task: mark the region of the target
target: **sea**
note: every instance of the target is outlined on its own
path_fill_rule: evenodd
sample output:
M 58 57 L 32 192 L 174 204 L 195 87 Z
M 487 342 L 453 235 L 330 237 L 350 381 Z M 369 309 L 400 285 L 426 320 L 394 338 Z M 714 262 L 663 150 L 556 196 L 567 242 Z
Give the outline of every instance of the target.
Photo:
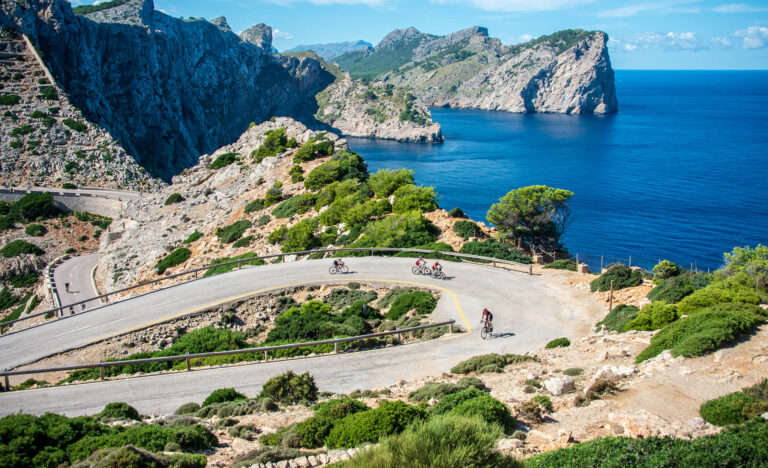
M 475 221 L 485 221 L 488 208 L 507 192 L 518 187 L 541 184 L 573 191 L 571 222 L 563 238 L 568 251 L 596 271 L 602 265 L 618 262 L 650 268 L 663 258 L 700 270 L 715 269 L 723 265 L 723 254 L 736 246 L 768 244 L 768 71 L 657 71 L 617 70 L 616 77 L 619 113 L 607 116 L 580 116 L 545 114 L 515 114 L 502 112 L 431 108 L 433 119 L 442 124 L 445 142 L 437 144 L 401 143 L 383 140 L 349 139 L 350 146 L 365 158 L 372 172 L 382 168 L 412 168 L 418 184 L 435 187 L 441 197 L 438 204 L 447 210 L 458 206 Z

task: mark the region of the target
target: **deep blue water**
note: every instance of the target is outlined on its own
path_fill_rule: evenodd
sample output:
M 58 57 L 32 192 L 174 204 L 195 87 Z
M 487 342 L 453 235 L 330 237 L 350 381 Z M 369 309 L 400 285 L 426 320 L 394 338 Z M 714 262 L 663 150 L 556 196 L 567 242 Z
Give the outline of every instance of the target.
M 664 258 L 705 269 L 722 265 L 722 254 L 737 245 L 768 244 L 768 71 L 616 71 L 616 80 L 620 110 L 616 116 L 527 115 L 485 111 L 432 109 L 433 118 L 441 124 L 446 138 L 443 144 L 412 144 L 350 138 L 350 145 L 366 159 L 371 170 L 406 167 L 415 171 L 417 183 L 435 187 L 442 196 L 440 206 L 447 209 L 459 206 L 475 220 L 484 221 L 488 207 L 511 189 L 538 183 L 573 190 L 573 222 L 565 235 L 565 243 L 572 254 L 579 254 L 595 267 L 603 254 L 607 262 L 622 260 L 649 267 Z

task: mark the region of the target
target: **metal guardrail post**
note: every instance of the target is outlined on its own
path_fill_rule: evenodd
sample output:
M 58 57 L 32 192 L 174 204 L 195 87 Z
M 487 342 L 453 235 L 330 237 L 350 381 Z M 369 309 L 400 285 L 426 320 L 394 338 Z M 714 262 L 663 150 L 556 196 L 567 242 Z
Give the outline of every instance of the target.
M 100 380 L 104 381 L 104 367 L 99 367 Z M 104 361 L 100 361 L 101 364 Z
M 530 277 L 533 273 L 533 269 L 532 265 L 529 265 L 529 269 L 528 273 Z
M 189 371 L 191 370 L 191 364 L 189 356 L 189 352 L 187 352 L 186 355 L 186 370 Z
M 265 350 L 264 353 L 264 360 L 267 361 L 268 361 L 268 351 Z
M 7 391 L 11 391 L 11 388 L 9 382 L 9 377 L 10 376 L 6 375 L 4 377 L 5 386 L 5 390 Z
M 449 325 L 449 334 L 453 334 L 453 323 L 452 323 L 450 324 Z
M 334 354 L 338 354 L 338 341 L 334 343 Z M 334 337 L 334 339 L 338 339 L 338 337 Z

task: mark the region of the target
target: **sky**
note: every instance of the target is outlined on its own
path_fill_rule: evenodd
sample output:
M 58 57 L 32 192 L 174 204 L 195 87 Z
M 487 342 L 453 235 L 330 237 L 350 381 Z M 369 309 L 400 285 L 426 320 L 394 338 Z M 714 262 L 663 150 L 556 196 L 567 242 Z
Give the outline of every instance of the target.
M 274 30 L 274 46 L 282 51 L 297 45 L 364 40 L 375 44 L 390 31 L 413 26 L 424 32 L 441 35 L 472 26 L 487 26 L 490 36 L 499 38 L 504 44 L 513 44 L 563 29 L 576 28 L 605 31 L 610 36 L 609 51 L 614 69 L 768 69 L 768 0 L 699 0 L 155 0 L 155 8 L 173 16 L 213 18 L 224 15 L 234 31 L 240 32 L 257 23 L 269 24 Z M 73 0 L 73 4 L 92 4 L 94 0 Z

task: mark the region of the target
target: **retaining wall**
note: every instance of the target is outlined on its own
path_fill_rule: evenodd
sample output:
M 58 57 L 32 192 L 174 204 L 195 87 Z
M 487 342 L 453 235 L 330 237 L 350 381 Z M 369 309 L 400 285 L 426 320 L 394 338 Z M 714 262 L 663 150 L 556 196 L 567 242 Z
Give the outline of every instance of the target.
M 109 217 L 114 219 L 118 217 L 126 202 L 123 200 L 114 196 L 87 193 L 61 192 L 53 190 L 46 190 L 53 195 L 55 206 L 65 211 L 72 211 L 87 212 Z M 8 189 L 0 189 L 0 200 L 11 202 L 17 201 L 25 195 L 34 192 L 40 192 L 36 190 L 31 191 Z

